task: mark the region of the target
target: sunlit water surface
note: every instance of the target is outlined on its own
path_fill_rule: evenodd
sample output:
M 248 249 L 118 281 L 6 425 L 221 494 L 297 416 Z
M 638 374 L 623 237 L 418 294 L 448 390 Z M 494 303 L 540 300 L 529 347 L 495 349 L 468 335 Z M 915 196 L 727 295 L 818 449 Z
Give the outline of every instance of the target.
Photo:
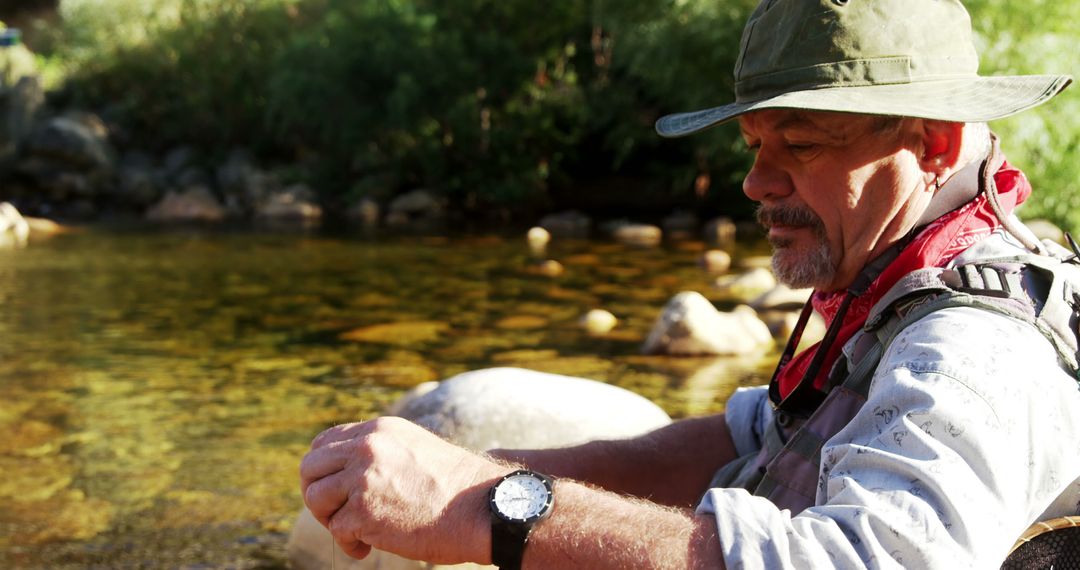
M 599 379 L 647 395 L 676 417 L 717 411 L 734 387 L 762 381 L 773 356 L 680 359 L 639 355 L 639 347 L 666 300 L 681 290 L 698 290 L 723 306 L 697 262 L 705 244 L 689 241 L 652 249 L 583 241 L 555 242 L 546 253 L 566 266 L 564 275 L 546 278 L 529 269 L 536 259 L 519 236 L 462 238 L 328 236 L 300 233 L 218 232 L 191 230 L 157 232 L 90 229 L 33 242 L 27 249 L 0 251 L 0 543 L 1 568 L 285 568 L 284 541 L 300 505 L 297 466 L 312 437 L 330 424 L 370 417 L 411 386 L 479 367 L 513 365 Z M 592 308 L 605 308 L 621 318 L 618 328 L 604 337 L 589 337 L 577 323 Z

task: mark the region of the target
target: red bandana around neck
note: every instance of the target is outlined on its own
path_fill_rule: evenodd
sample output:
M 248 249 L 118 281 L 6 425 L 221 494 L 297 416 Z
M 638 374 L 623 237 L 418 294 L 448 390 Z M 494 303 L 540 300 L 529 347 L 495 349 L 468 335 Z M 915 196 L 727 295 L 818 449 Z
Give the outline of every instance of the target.
M 960 253 L 989 235 L 1002 225 L 981 192 L 975 199 L 936 220 L 923 229 L 892 263 L 886 267 L 863 295 L 854 299 L 843 318 L 843 323 L 836 340 L 831 346 L 814 380 L 814 387 L 823 390 L 829 372 L 841 353 L 842 348 L 864 324 L 872 307 L 904 275 L 919 268 L 944 266 Z M 1032 189 L 1025 175 L 1005 161 L 994 176 L 1002 209 L 1007 216 L 1030 195 Z M 777 380 L 781 397 L 785 399 L 801 381 L 820 344 L 819 342 L 795 355 L 779 373 Z M 847 291 L 841 290 L 833 292 L 814 292 L 811 304 L 829 325 L 834 319 Z

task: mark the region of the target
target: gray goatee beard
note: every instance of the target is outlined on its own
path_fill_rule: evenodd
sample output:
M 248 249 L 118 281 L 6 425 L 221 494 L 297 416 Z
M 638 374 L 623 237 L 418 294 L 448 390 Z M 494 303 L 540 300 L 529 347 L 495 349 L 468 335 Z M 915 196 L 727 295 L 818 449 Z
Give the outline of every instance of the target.
M 787 206 L 778 206 L 768 207 L 760 206 L 757 212 L 757 221 L 767 228 L 773 225 L 802 226 L 810 228 L 817 242 L 807 249 L 795 249 L 791 240 L 784 238 L 769 238 L 770 243 L 773 248 L 772 267 L 774 273 L 779 281 L 793 288 L 823 288 L 829 285 L 835 277 L 836 269 L 826 237 L 823 223 L 810 209 Z

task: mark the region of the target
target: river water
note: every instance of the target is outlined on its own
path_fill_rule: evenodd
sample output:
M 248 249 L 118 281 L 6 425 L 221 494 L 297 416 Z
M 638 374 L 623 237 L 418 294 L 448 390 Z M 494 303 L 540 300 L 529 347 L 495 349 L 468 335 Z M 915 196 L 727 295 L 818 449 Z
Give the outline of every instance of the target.
M 83 229 L 0 252 L 0 542 L 0 568 L 285 568 L 284 543 L 300 504 L 297 465 L 312 437 L 329 425 L 371 416 L 411 386 L 479 367 L 513 365 L 594 378 L 628 388 L 653 399 L 675 417 L 717 411 L 734 387 L 763 381 L 775 353 L 748 358 L 678 358 L 641 356 L 638 349 L 665 301 L 681 290 L 696 290 L 712 297 L 710 279 L 696 264 L 705 244 L 691 240 L 650 249 L 593 241 L 556 241 L 545 254 L 565 265 L 562 276 L 548 277 L 531 270 L 537 259 L 520 236 L 388 237 L 184 229 L 167 231 Z M 591 337 L 579 328 L 578 319 L 593 307 L 607 309 L 620 318 L 619 327 L 604 337 Z

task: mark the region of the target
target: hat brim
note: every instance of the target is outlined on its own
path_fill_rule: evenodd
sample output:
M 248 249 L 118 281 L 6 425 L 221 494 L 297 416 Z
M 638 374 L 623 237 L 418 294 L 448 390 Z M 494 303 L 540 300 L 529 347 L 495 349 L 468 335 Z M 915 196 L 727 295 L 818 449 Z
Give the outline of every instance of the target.
M 663 137 L 681 137 L 721 124 L 746 113 L 767 109 L 795 109 L 923 118 L 957 122 L 985 122 L 1010 116 L 1044 103 L 1055 96 L 1073 81 L 1068 75 L 1031 75 L 1027 76 L 995 76 L 923 81 L 899 84 L 835 87 L 791 92 L 758 100 L 733 103 L 699 111 L 669 115 L 658 120 L 654 128 Z

